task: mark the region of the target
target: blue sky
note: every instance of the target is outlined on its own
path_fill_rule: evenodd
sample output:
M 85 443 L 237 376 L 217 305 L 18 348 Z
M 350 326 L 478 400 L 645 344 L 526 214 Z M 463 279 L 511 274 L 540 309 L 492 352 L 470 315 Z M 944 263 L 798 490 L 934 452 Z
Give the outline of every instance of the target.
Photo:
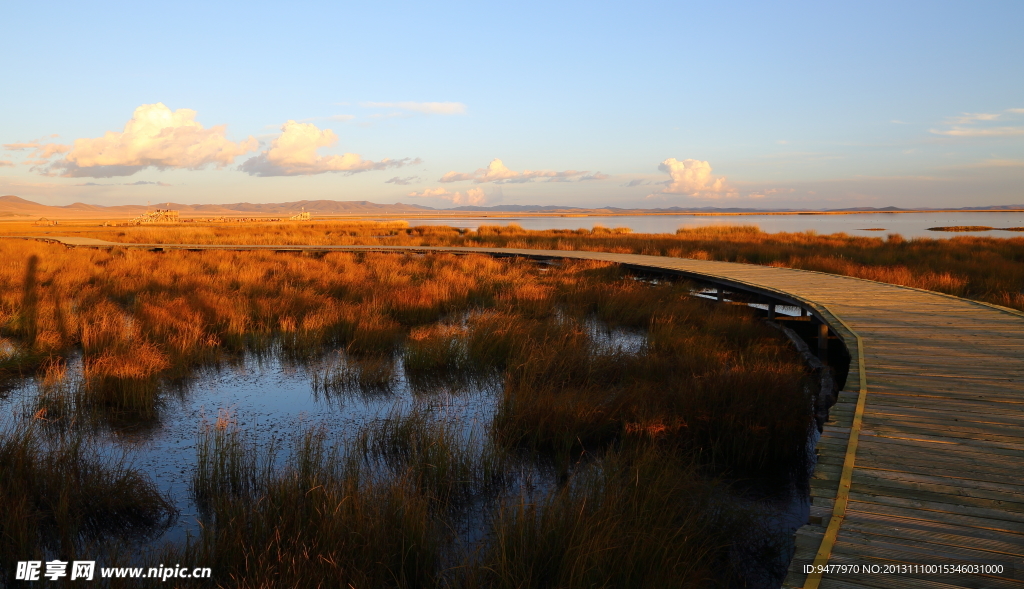
M 1024 2 L 792 3 L 491 3 L 188 3 L 21 3 L 5 7 L 0 132 L 0 191 L 47 203 L 272 202 L 320 198 L 414 203 L 442 207 L 460 204 L 562 204 L 580 206 L 731 206 L 835 208 L 850 206 L 960 206 L 1024 204 Z

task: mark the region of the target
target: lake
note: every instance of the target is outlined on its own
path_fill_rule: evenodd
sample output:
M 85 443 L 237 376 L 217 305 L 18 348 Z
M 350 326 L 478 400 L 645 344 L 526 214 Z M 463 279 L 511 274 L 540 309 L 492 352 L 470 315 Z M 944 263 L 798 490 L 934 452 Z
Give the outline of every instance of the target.
M 897 233 L 908 238 L 918 237 L 944 239 L 965 235 L 1003 238 L 1024 237 L 1024 232 L 1005 231 L 957 232 L 929 231 L 929 227 L 958 226 L 987 226 L 997 228 L 1024 227 L 1024 212 L 992 212 L 926 213 L 880 213 L 837 215 L 752 215 L 718 216 L 683 215 L 633 216 L 542 217 L 450 218 L 407 218 L 410 225 L 439 225 L 475 229 L 481 225 L 488 225 L 516 223 L 526 229 L 535 230 L 592 228 L 596 225 L 612 228 L 627 227 L 637 233 L 673 233 L 681 227 L 696 227 L 714 225 L 755 225 L 767 233 L 813 231 L 822 234 L 843 232 L 855 236 L 882 237 L 889 233 Z

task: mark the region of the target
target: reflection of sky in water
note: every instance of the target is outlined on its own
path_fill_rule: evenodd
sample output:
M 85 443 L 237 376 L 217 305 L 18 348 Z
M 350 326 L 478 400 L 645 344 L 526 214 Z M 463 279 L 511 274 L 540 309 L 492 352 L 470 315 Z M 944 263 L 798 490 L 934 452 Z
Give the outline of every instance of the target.
M 162 537 L 160 541 L 184 538 L 185 531 L 198 532 L 195 507 L 189 499 L 189 484 L 196 457 L 197 435 L 207 423 L 214 423 L 222 411 L 227 412 L 241 431 L 262 446 L 274 442 L 281 450 L 279 458 L 286 458 L 295 434 L 311 426 L 324 426 L 335 440 L 343 440 L 356 434 L 361 426 L 375 419 L 383 419 L 397 411 L 406 411 L 416 402 L 438 415 L 457 419 L 466 435 L 473 429 L 477 440 L 482 425 L 489 424 L 496 398 L 493 387 L 425 392 L 414 389 L 405 378 L 400 361 L 396 362 L 396 379 L 390 392 L 370 394 L 353 393 L 327 398 L 313 392 L 311 369 L 289 365 L 271 356 L 259 357 L 251 355 L 236 364 L 204 369 L 182 390 L 165 390 L 161 395 L 163 402 L 155 422 L 103 428 L 98 440 L 105 455 L 116 457 L 126 450 L 132 464 L 150 474 L 162 491 L 170 493 L 180 512 L 178 524 Z M 0 413 L 19 416 L 31 415 L 37 393 L 35 383 L 27 382 L 0 397 Z M 80 360 L 73 359 L 68 370 L 68 378 L 74 383 L 81 370 Z
M 515 223 L 532 230 L 592 228 L 596 225 L 612 228 L 627 227 L 638 233 L 674 233 L 679 227 L 697 227 L 713 225 L 756 225 L 766 232 L 800 232 L 812 230 L 822 234 L 843 232 L 856 236 L 884 237 L 888 233 L 898 233 L 906 237 L 950 238 L 960 235 L 997 237 L 1024 237 L 1024 232 L 992 231 L 960 233 L 928 231 L 929 227 L 956 226 L 1024 227 L 1024 213 L 916 213 L 894 214 L 889 213 L 834 215 L 763 215 L 717 216 L 666 215 L 654 216 L 556 217 L 518 217 L 427 219 L 407 219 L 411 225 L 448 225 L 454 227 L 475 229 L 481 225 L 505 225 Z M 874 228 L 881 228 L 886 231 L 867 231 Z
M 296 366 L 280 360 L 273 354 L 251 355 L 238 361 L 202 369 L 186 384 L 165 387 L 156 420 L 145 423 L 104 423 L 96 438 L 102 455 L 117 459 L 125 452 L 131 464 L 151 475 L 160 490 L 170 494 L 180 513 L 173 527 L 154 541 L 153 546 L 199 534 L 198 513 L 189 496 L 189 485 L 196 458 L 197 435 L 221 415 L 228 415 L 241 432 L 262 447 L 274 443 L 281 463 L 288 457 L 296 434 L 312 426 L 325 428 L 332 442 L 342 442 L 355 436 L 361 427 L 372 421 L 407 413 L 415 405 L 429 410 L 434 417 L 456 424 L 465 439 L 483 443 L 500 395 L 500 381 L 427 388 L 406 376 L 400 359 L 396 359 L 394 384 L 387 392 L 353 391 L 327 397 L 313 389 L 315 367 Z M 647 340 L 643 330 L 610 327 L 594 318 L 583 323 L 596 351 L 607 353 L 640 354 Z M 509 474 L 509 493 L 524 493 L 535 501 L 554 487 L 555 475 L 528 462 L 522 462 Z M 33 414 L 39 390 L 35 382 L 28 380 L 0 395 L 0 414 L 21 418 Z M 798 493 L 783 498 L 757 502 L 766 513 L 772 513 L 773 526 L 789 529 L 806 512 L 806 503 Z M 459 531 L 462 543 L 480 541 L 485 533 L 485 500 L 477 511 L 466 513 L 453 523 Z M 66 382 L 73 387 L 81 378 L 80 354 L 70 358 Z M 0 420 L 0 428 L 11 421 Z

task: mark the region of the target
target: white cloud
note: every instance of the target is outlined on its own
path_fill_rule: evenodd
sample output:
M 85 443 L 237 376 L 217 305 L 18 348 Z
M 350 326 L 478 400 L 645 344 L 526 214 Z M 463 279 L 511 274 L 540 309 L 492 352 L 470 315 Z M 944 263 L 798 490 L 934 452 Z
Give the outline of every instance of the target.
M 946 124 L 951 125 L 967 125 L 979 122 L 996 120 L 1001 116 L 997 113 L 962 113 L 961 115 L 947 118 Z
M 1024 135 L 1024 127 L 1006 124 L 1003 113 L 964 113 L 958 116 L 950 117 L 943 123 L 948 128 L 942 129 L 930 129 L 931 134 L 953 137 L 1003 137 Z M 1024 109 L 1016 108 L 1006 109 L 1005 113 L 1011 113 L 1009 119 L 1016 119 L 1015 115 L 1024 114 Z M 1004 126 L 990 126 L 991 122 L 999 120 Z
M 252 137 L 237 143 L 226 139 L 226 125 L 220 125 L 207 129 L 195 121 L 196 111 L 189 109 L 171 110 L 161 103 L 138 106 L 122 132 L 107 132 L 102 137 L 77 139 L 64 158 L 51 165 L 49 169 L 71 177 L 101 177 L 126 176 L 150 166 L 160 169 L 198 169 L 211 164 L 220 168 L 232 163 L 238 156 L 258 149 L 258 141 Z
M 428 188 L 418 192 L 409 192 L 407 196 L 414 197 L 423 197 L 427 198 L 432 197 L 437 197 L 446 198 L 453 194 L 442 186 L 437 188 Z
M 417 102 L 406 101 L 402 102 L 364 102 L 359 105 L 368 108 L 393 108 L 425 114 L 452 115 L 465 114 L 466 110 L 466 105 L 459 102 Z
M 345 114 L 341 114 L 339 115 L 333 115 L 328 117 L 329 120 L 340 121 L 349 121 L 355 119 L 355 115 Z
M 591 174 L 587 171 L 568 170 L 559 172 L 546 170 L 540 170 L 536 171 L 526 170 L 519 172 L 511 170 L 499 159 L 495 157 L 486 168 L 481 168 L 471 173 L 460 173 L 453 171 L 446 173 L 439 181 L 445 183 L 471 180 L 476 183 L 525 183 L 537 179 L 545 178 L 550 182 L 590 180 L 602 180 L 609 177 L 599 172 Z
M 680 160 L 673 158 L 668 158 L 659 165 L 659 170 L 668 173 L 670 177 L 666 187 L 659 192 L 663 194 L 683 194 L 696 197 L 705 197 L 716 198 L 729 193 L 725 177 L 713 177 L 709 162 L 692 159 Z
M 411 192 L 407 195 L 411 197 L 438 198 L 448 200 L 457 205 L 481 205 L 487 202 L 487 197 L 483 190 L 479 188 L 471 188 L 463 192 L 452 192 L 442 187 L 436 188 L 429 188 L 419 192 Z
M 790 189 L 780 188 L 772 188 L 748 193 L 748 198 L 753 198 L 755 199 L 762 198 L 776 194 L 791 194 L 795 192 L 795 189 L 789 188 Z
M 930 133 L 941 135 L 960 137 L 988 137 L 1011 136 L 1024 135 L 1024 127 L 971 127 L 955 126 L 946 130 L 938 130 L 932 129 Z
M 77 184 L 73 186 L 80 187 L 113 186 L 135 186 L 152 185 L 162 187 L 168 187 L 172 186 L 171 184 L 162 182 L 144 181 L 138 181 L 131 183 L 103 183 L 89 182 Z
M 398 185 L 409 185 L 420 180 L 419 176 L 401 177 L 395 176 L 390 179 L 385 181 L 385 183 L 390 183 Z
M 411 161 L 407 158 L 399 160 L 384 159 L 378 162 L 363 159 L 360 155 L 351 153 L 321 156 L 317 154 L 318 149 L 334 145 L 338 140 L 337 135 L 330 129 L 321 130 L 311 123 L 301 123 L 289 120 L 281 128 L 282 134 L 273 141 L 270 148 L 258 156 L 249 159 L 240 166 L 241 170 L 256 176 L 278 176 L 309 175 L 330 172 L 342 172 L 350 174 L 366 171 L 400 167 L 407 164 L 421 163 L 419 159 Z
M 35 140 L 28 142 L 4 144 L 4 149 L 8 151 L 29 151 L 33 152 L 21 163 L 33 166 L 32 170 L 39 166 L 43 166 L 50 163 L 53 156 L 65 153 L 71 149 L 71 146 L 67 145 L 52 143 L 42 143 L 42 140 Z

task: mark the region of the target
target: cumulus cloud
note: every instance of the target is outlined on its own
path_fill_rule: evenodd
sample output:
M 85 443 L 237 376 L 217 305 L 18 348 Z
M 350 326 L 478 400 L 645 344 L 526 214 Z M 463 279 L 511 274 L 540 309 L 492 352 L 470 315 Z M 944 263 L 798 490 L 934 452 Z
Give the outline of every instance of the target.
M 4 148 L 9 151 L 20 151 L 29 150 L 33 152 L 29 157 L 35 160 L 47 161 L 55 155 L 63 154 L 70 150 L 72 146 L 53 143 L 42 143 L 39 141 L 30 141 L 32 142 L 4 144 Z
M 4 144 L 4 149 L 8 151 L 28 151 L 32 152 L 21 163 L 31 166 L 33 170 L 50 163 L 52 157 L 65 153 L 71 149 L 72 146 L 54 143 L 43 143 L 41 139 L 27 142 Z M 55 134 L 50 137 L 56 137 Z
M 390 179 L 385 181 L 385 183 L 390 183 L 398 185 L 409 185 L 420 180 L 419 176 L 401 177 L 395 176 Z
M 406 101 L 402 102 L 362 102 L 361 106 L 369 108 L 391 108 L 427 114 L 450 115 L 464 114 L 466 111 L 466 105 L 459 102 L 417 102 Z
M 71 177 L 107 177 L 131 175 L 147 167 L 162 169 L 198 169 L 212 164 L 220 168 L 232 163 L 239 156 L 258 149 L 258 141 L 252 137 L 240 142 L 232 142 L 226 138 L 226 125 L 219 125 L 207 129 L 195 120 L 196 111 L 189 109 L 171 110 L 161 103 L 138 106 L 122 132 L 108 132 L 101 137 L 76 139 L 64 157 L 50 166 L 47 171 Z
M 409 192 L 408 196 L 413 197 L 436 198 L 448 200 L 457 205 L 481 205 L 487 202 L 487 197 L 483 190 L 479 188 L 471 188 L 463 192 L 452 192 L 442 187 L 436 188 L 428 188 L 419 192 Z
M 451 171 L 440 178 L 440 182 L 447 183 L 471 180 L 476 183 L 483 183 L 492 182 L 500 184 L 507 183 L 524 183 L 543 178 L 550 182 L 590 180 L 603 180 L 609 176 L 596 172 L 592 175 L 587 171 L 568 170 L 559 172 L 546 170 L 533 171 L 527 170 L 520 172 L 510 170 L 500 159 L 496 158 L 485 168 L 481 168 L 471 173 L 462 173 Z
M 666 187 L 660 191 L 664 194 L 682 194 L 697 197 L 718 197 L 728 192 L 725 177 L 713 177 L 709 162 L 692 159 L 688 159 L 680 161 L 675 158 L 668 158 L 659 165 L 659 170 L 668 173 L 670 177 Z
M 363 159 L 360 155 L 352 153 L 320 156 L 316 153 L 320 148 L 334 145 L 338 140 L 337 135 L 330 129 L 321 130 L 311 123 L 300 123 L 289 119 L 281 128 L 282 134 L 273 141 L 270 148 L 258 156 L 251 158 L 243 163 L 239 169 L 255 176 L 279 176 L 310 175 L 331 172 L 340 172 L 351 174 L 366 171 L 400 167 L 404 165 L 421 163 L 420 159 L 412 160 L 406 158 L 398 160 L 385 159 L 378 162 Z

